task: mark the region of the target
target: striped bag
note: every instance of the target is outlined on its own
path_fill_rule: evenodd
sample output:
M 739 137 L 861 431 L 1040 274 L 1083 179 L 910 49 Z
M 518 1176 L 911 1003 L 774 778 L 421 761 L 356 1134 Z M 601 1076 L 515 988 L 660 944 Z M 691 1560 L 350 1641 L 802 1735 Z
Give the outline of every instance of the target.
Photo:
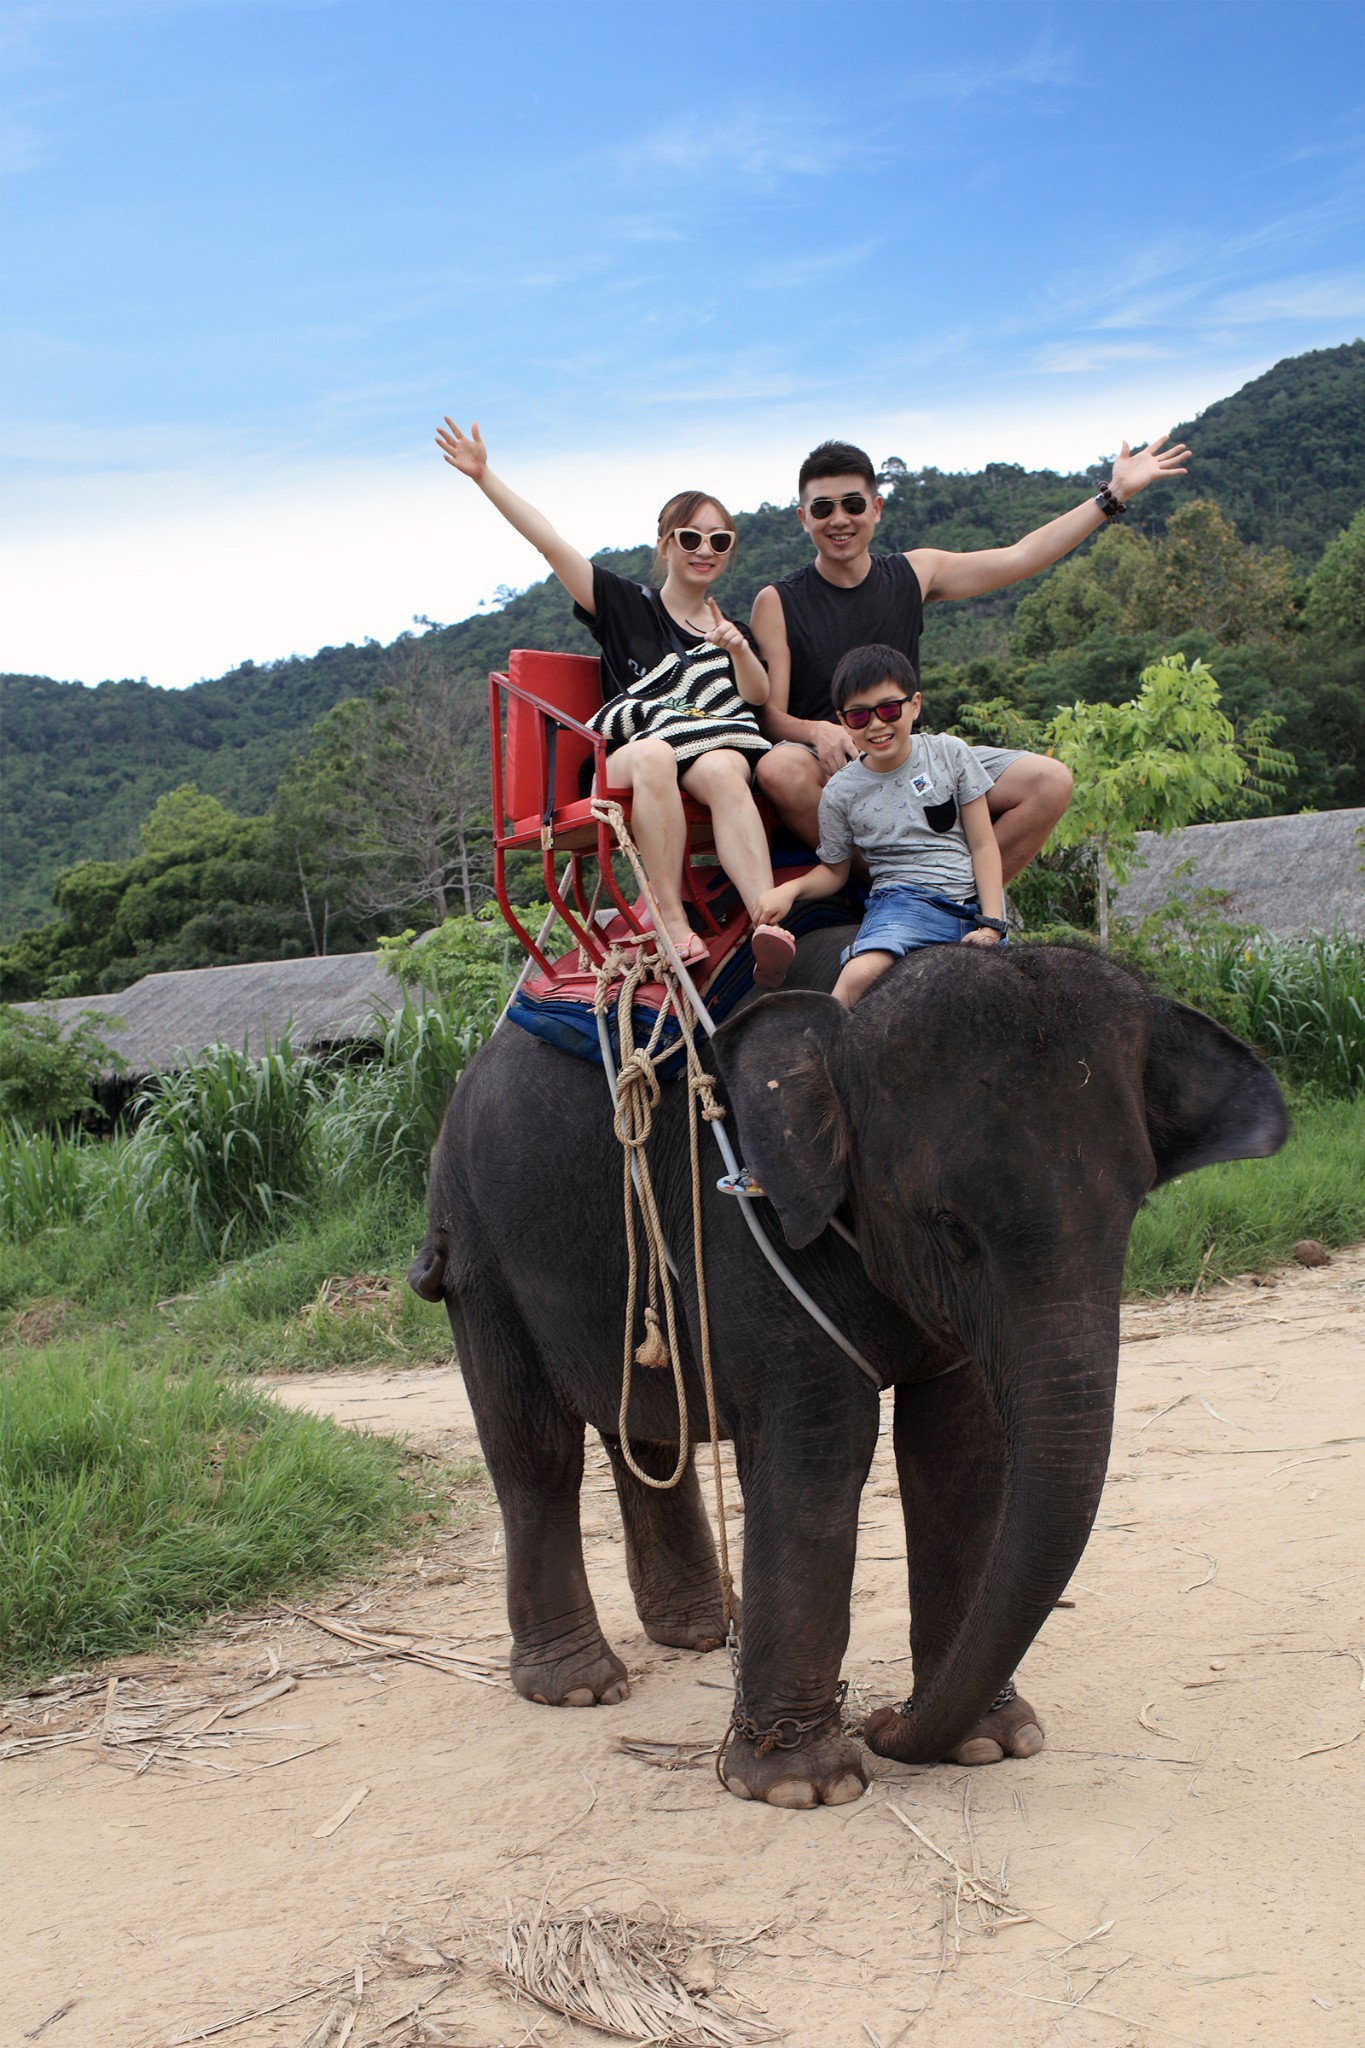
M 715 646 L 704 644 L 688 652 L 668 654 L 648 675 L 630 685 L 626 692 L 608 701 L 587 722 L 606 738 L 609 752 L 639 737 L 660 738 L 672 747 L 681 764 L 717 748 L 730 747 L 756 758 L 770 748 L 761 734 L 753 711 L 738 691 L 729 654 Z

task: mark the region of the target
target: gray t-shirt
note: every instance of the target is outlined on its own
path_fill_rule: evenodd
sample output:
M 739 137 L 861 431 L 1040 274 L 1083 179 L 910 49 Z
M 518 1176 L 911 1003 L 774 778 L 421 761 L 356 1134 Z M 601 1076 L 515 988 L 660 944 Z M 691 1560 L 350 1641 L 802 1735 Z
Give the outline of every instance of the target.
M 961 806 L 988 793 L 993 782 L 967 743 L 953 735 L 916 733 L 908 759 L 896 771 L 873 771 L 856 760 L 837 772 L 826 785 L 820 801 L 818 858 L 833 866 L 848 859 L 856 847 L 868 863 L 874 888 L 908 882 L 965 903 L 977 894 L 972 862 L 960 816 Z

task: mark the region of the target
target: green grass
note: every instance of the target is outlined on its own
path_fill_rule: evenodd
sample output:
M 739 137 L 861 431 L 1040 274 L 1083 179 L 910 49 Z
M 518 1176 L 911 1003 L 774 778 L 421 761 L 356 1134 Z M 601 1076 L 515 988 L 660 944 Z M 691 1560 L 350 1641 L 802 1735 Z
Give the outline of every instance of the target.
M 1203 1273 L 1207 1281 L 1260 1269 L 1288 1259 L 1296 1242 L 1309 1237 L 1335 1247 L 1365 1240 L 1365 1096 L 1352 1101 L 1304 1104 L 1296 1110 L 1288 1143 L 1276 1156 L 1205 1168 L 1166 1185 L 1149 1198 L 1135 1221 L 1125 1276 L 1125 1295 L 1132 1298 L 1191 1288 Z
M 286 1412 L 252 1391 L 198 1369 L 178 1378 L 139 1363 L 111 1333 L 101 1342 L 37 1353 L 11 1370 L 0 1388 L 0 1667 L 11 1681 L 29 1682 L 71 1664 L 152 1646 L 209 1611 L 301 1587 L 351 1566 L 401 1534 L 414 1509 L 430 1507 L 400 1477 L 401 1447 L 390 1440 L 343 1430 L 316 1418 Z

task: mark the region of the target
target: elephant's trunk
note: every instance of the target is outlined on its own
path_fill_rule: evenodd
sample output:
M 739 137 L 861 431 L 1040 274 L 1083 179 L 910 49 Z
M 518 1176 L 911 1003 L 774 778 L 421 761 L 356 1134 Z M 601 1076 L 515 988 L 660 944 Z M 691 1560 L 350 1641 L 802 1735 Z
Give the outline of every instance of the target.
M 1055 1301 L 1018 1314 L 1009 1345 L 985 1342 L 978 1353 L 992 1396 L 1001 1414 L 1009 1461 L 1001 1514 L 980 1581 L 943 1662 L 917 1685 L 907 1747 L 895 1751 L 904 1761 L 931 1762 L 945 1757 L 982 1717 L 1040 1630 L 1084 1551 L 1103 1490 L 1111 1438 L 1118 1351 L 1117 1288 L 1112 1309 L 1089 1304 L 1060 1312 Z

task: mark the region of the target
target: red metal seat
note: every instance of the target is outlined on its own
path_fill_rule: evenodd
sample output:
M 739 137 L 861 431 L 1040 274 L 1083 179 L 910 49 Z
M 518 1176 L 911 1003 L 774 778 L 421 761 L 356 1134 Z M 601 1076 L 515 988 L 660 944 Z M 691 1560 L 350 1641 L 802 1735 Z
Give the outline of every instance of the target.
M 595 854 L 598 866 L 597 897 L 604 893 L 632 930 L 640 930 L 639 907 L 625 901 L 611 868 L 615 843 L 609 826 L 592 816 L 591 800 L 580 793 L 586 763 L 593 762 L 593 787 L 631 813 L 630 791 L 611 789 L 605 741 L 586 724 L 602 702 L 599 663 L 595 657 L 531 650 L 512 650 L 507 672 L 490 675 L 490 748 L 493 776 L 493 851 L 495 895 L 504 918 L 541 969 L 549 974 L 552 965 L 513 913 L 506 886 L 506 854 L 539 846 L 546 897 L 591 959 L 601 960 L 605 951 L 593 913 L 582 867 L 586 856 Z M 692 853 L 714 853 L 709 811 L 684 797 Z M 718 928 L 689 864 L 683 880 L 705 931 Z M 563 876 L 555 876 L 555 853 L 569 856 Z

